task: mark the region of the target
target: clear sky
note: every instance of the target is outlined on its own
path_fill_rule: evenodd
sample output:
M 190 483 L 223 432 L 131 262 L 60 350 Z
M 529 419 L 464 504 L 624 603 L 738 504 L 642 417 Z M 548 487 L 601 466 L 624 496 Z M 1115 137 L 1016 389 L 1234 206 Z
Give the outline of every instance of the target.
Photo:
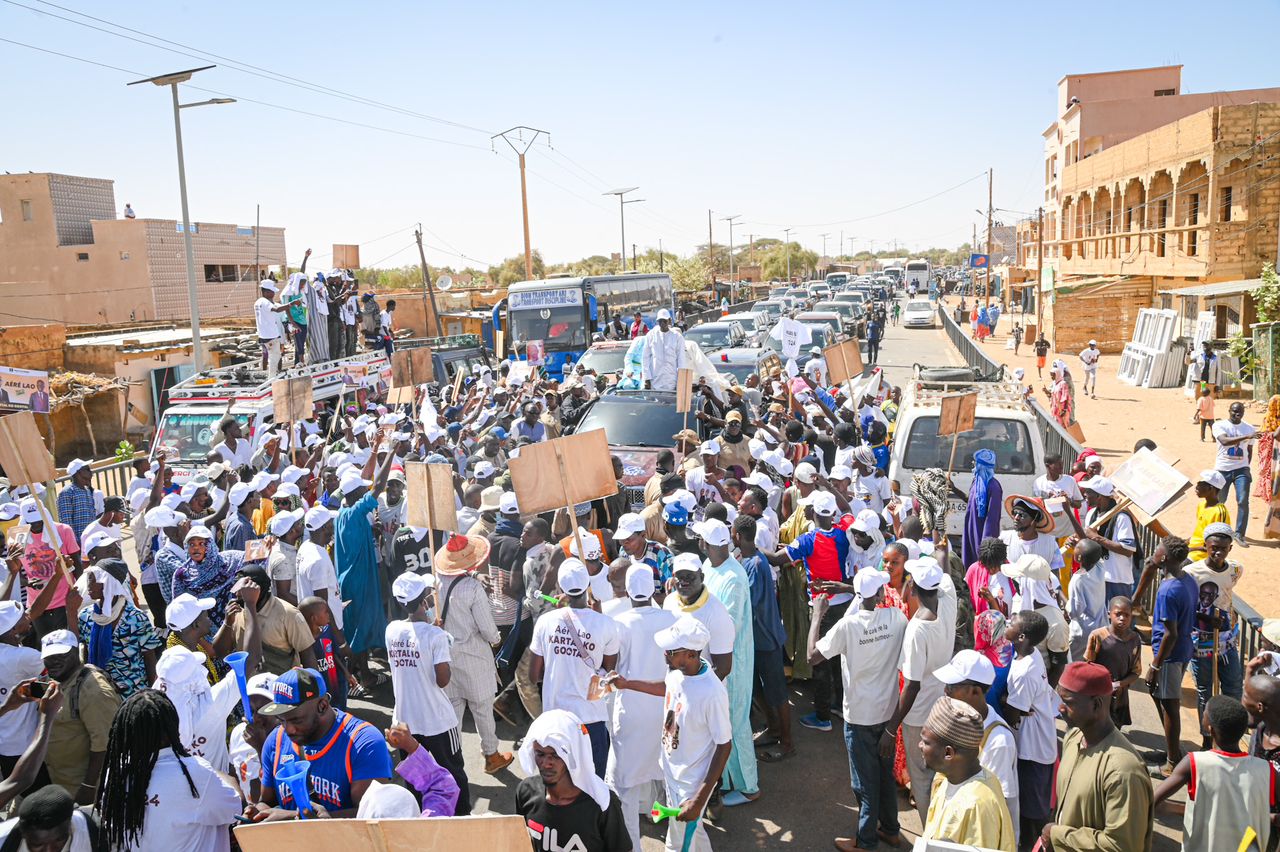
M 602 191 L 637 185 L 642 203 L 627 206 L 627 242 L 685 252 L 707 238 L 707 208 L 713 209 L 716 242 L 728 242 L 727 215 L 740 214 L 734 237 L 791 235 L 813 250 L 835 252 L 842 231 L 858 250 L 890 244 L 955 246 L 967 239 L 986 201 L 985 169 L 994 166 L 996 207 L 1033 211 L 1042 190 L 1041 132 L 1054 118 L 1056 82 L 1065 74 L 1184 62 L 1184 92 L 1278 85 L 1280 71 L 1271 52 L 1243 36 L 1240 11 L 1227 15 L 1201 3 L 962 4 L 947 2 L 672 3 L 386 2 L 129 2 L 0 0 L 0 74 L 6 82 L 0 170 L 58 172 L 114 179 L 118 206 L 130 201 L 140 216 L 179 216 L 171 108 L 167 90 L 124 84 L 133 79 L 217 62 L 192 83 L 242 101 L 183 111 L 192 217 L 248 225 L 261 203 L 263 225 L 284 225 L 291 263 L 309 246 L 326 267 L 332 243 L 360 242 L 365 266 L 411 263 L 412 224 L 423 222 L 432 264 L 491 263 L 522 252 L 518 169 L 503 141 L 491 152 L 489 135 L 520 123 L 551 131 L 528 152 L 532 244 L 551 262 L 616 251 L 620 244 L 617 202 Z M 354 96 L 348 100 L 233 69 L 232 63 L 171 52 L 21 8 L 16 2 L 113 32 L 112 23 Z M 1252 3 L 1248 27 L 1258 34 L 1280 30 L 1280 4 Z M 5 38 L 126 69 L 111 70 L 5 43 Z M 187 89 L 185 102 L 213 96 Z

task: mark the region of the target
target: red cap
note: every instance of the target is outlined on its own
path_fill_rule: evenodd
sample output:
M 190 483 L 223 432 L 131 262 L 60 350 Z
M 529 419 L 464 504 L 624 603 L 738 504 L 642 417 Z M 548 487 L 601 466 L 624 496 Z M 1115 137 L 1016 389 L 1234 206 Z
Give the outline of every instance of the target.
M 1109 670 L 1100 664 L 1089 662 L 1072 662 L 1066 666 L 1059 681 L 1059 686 L 1063 689 L 1078 694 L 1089 696 L 1110 696 L 1112 692 L 1112 679 Z

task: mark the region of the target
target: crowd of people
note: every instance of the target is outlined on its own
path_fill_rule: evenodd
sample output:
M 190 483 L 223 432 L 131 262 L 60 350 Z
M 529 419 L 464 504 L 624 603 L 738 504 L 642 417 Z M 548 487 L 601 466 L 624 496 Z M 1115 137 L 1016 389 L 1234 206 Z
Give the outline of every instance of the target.
M 522 767 L 514 801 L 535 848 L 623 852 L 641 847 L 641 818 L 658 801 L 669 850 L 710 849 L 706 825 L 761 800 L 764 768 L 797 755 L 794 722 L 823 735 L 840 722 L 859 815 L 841 851 L 901 845 L 900 799 L 918 812 L 924 837 L 998 850 L 1150 850 L 1155 805 L 1186 785 L 1186 848 L 1235 850 L 1249 833 L 1267 848 L 1280 754 L 1280 655 L 1241 660 L 1232 591 L 1242 572 L 1219 501 L 1220 470 L 1201 474 L 1196 529 L 1146 552 L 1097 454 L 1085 453 L 1070 472 L 1052 456 L 1030 494 L 1009 493 L 992 449 L 975 452 L 967 491 L 933 468 L 901 489 L 885 475 L 901 393 L 883 383 L 856 400 L 804 373 L 725 393 L 663 452 L 637 503 L 629 503 L 620 460 L 613 458 L 619 493 L 544 514 L 524 513 L 508 462 L 528 446 L 569 433 L 606 382 L 587 373 L 516 381 L 506 361 L 455 384 L 417 387 L 412 404 L 389 405 L 376 392 L 291 424 L 223 420 L 204 467 L 175 472 L 164 457 L 140 462 L 124 497 L 103 497 L 86 462 L 74 461 L 60 494 L 23 486 L 0 494 L 8 571 L 0 603 L 0 805 L 23 799 L 0 834 L 30 848 L 224 850 L 236 822 L 469 815 L 475 806 L 469 778 Z M 451 467 L 457 520 L 450 530 L 409 526 L 408 463 Z M 646 337 L 642 382 L 673 389 L 686 344 L 665 310 Z M 1141 755 L 1124 735 L 1141 679 L 1164 725 L 1165 753 Z M 1182 754 L 1179 695 L 1188 667 L 1196 684 L 1204 748 Z M 1134 620 L 1153 585 L 1152 660 L 1145 666 Z M 391 724 L 382 731 L 350 709 L 353 698 L 389 708 Z M 470 713 L 483 763 L 463 759 L 461 724 Z M 945 533 L 957 494 L 963 501 L 963 535 L 954 544 Z M 503 751 L 497 719 L 524 731 L 513 751 Z M 823 807 L 832 780 L 815 778 L 813 807 Z

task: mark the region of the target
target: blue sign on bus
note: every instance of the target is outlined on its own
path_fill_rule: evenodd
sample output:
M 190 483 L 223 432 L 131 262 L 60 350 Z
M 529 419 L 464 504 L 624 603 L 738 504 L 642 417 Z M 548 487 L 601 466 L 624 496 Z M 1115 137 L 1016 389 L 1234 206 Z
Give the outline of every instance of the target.
M 510 291 L 509 296 L 509 309 L 516 310 L 562 307 L 567 306 L 579 306 L 583 304 L 583 295 L 582 288 L 572 288 L 540 289 Z

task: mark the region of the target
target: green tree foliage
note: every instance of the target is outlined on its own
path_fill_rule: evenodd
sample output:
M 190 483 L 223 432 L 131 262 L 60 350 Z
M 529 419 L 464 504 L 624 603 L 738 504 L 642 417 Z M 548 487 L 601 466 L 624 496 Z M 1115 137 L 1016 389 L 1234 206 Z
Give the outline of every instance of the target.
M 505 288 L 516 282 L 526 280 L 524 254 L 505 259 L 498 267 L 490 267 L 488 274 L 489 281 L 496 286 Z M 546 278 L 546 270 L 540 251 L 532 250 L 532 257 L 533 279 Z
M 778 279 L 785 280 L 787 275 L 788 255 L 787 245 L 775 240 L 772 245 L 768 246 L 762 252 L 758 244 L 756 254 L 761 266 L 761 274 L 764 280 Z M 799 243 L 793 242 L 790 245 L 790 267 L 792 276 L 806 276 L 815 269 L 820 259 L 816 252 L 804 249 Z
M 1264 263 L 1261 273 L 1261 283 L 1251 294 L 1255 302 L 1258 322 L 1270 322 L 1280 319 L 1280 278 L 1273 263 Z

